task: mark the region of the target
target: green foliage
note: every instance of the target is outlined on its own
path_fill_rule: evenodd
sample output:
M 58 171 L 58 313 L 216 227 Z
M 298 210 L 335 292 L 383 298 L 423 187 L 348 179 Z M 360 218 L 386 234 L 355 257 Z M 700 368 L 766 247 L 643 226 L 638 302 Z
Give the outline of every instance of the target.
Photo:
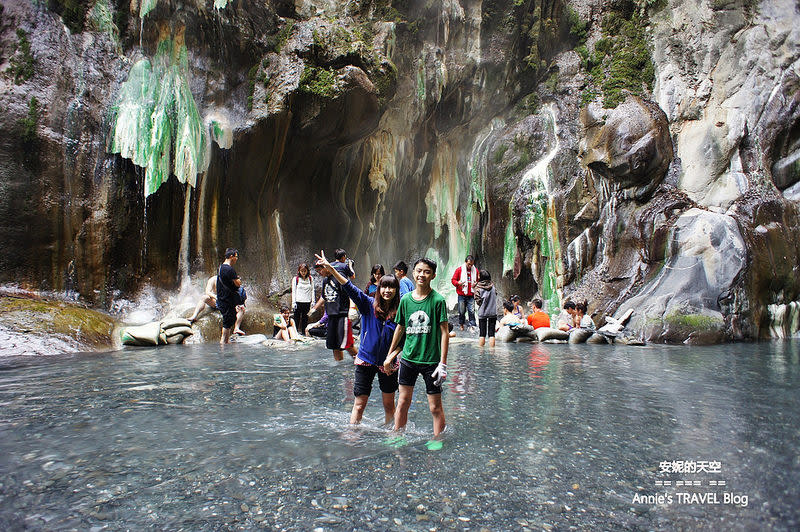
M 52 11 L 58 14 L 72 34 L 78 34 L 82 32 L 84 28 L 85 20 L 89 2 L 78 0 L 48 0 L 47 7 Z
M 395 90 L 397 79 L 397 67 L 391 61 L 387 61 L 378 74 L 374 76 L 373 82 L 378 92 L 380 104 L 384 104 L 389 96 Z
M 521 99 L 517 106 L 520 110 L 525 112 L 527 114 L 535 114 L 540 108 L 541 104 L 538 93 L 532 92 Z
M 256 78 L 259 67 L 258 65 L 255 65 L 249 69 L 248 74 L 248 98 L 247 103 L 248 111 L 252 110 L 253 104 L 253 97 L 255 89 Z
M 618 11 L 612 11 L 605 16 L 601 25 L 602 36 L 595 44 L 593 54 L 584 47 L 576 49 L 582 60 L 582 65 L 589 73 L 593 83 L 582 95 L 582 103 L 587 103 L 602 93 L 604 107 L 613 108 L 623 101 L 627 92 L 645 97 L 652 90 L 655 74 L 645 32 L 646 20 L 634 8 L 630 3 L 622 2 Z
M 20 84 L 28 80 L 34 75 L 35 59 L 31 51 L 31 47 L 27 37 L 27 33 L 19 27 L 16 31 L 18 41 L 15 48 L 17 53 L 10 60 L 10 66 L 8 71 L 14 79 L 15 84 Z
M 494 153 L 494 163 L 499 165 L 501 163 L 506 152 L 510 147 L 504 144 L 501 144 Z
M 524 59 L 527 67 L 534 71 L 546 68 L 547 64 L 544 58 L 552 49 L 553 45 L 558 42 L 558 21 L 549 17 L 543 16 L 541 5 L 537 4 L 533 12 L 525 16 L 525 20 L 522 27 L 530 43 L 528 54 Z
M 90 14 L 90 19 L 91 27 L 96 30 L 107 34 L 118 46 L 120 45 L 119 30 L 114 22 L 113 12 L 107 0 L 97 0 Z
M 336 72 L 332 69 L 309 66 L 307 65 L 302 73 L 299 86 L 299 90 L 302 92 L 324 98 L 332 98 L 337 95 L 336 80 Z
M 552 93 L 556 93 L 558 82 L 558 71 L 553 71 L 549 76 L 547 80 L 543 84 L 546 89 Z
M 531 151 L 526 139 L 520 136 L 514 136 L 513 143 L 514 153 L 518 155 L 517 159 L 512 165 L 508 167 L 505 173 L 506 175 L 511 176 L 523 170 L 531 161 Z
M 278 33 L 272 36 L 267 39 L 267 45 L 277 53 L 280 54 L 283 47 L 289 39 L 294 28 L 294 22 L 284 25 Z
M 393 4 L 392 0 L 376 0 L 372 2 L 373 4 L 373 9 L 372 18 L 376 20 L 399 22 L 404 22 L 405 20 L 403 15 Z M 397 4 L 402 7 L 402 1 Z
M 585 45 L 588 37 L 588 21 L 582 19 L 579 13 L 570 6 L 567 6 L 566 11 L 566 17 L 569 28 L 570 36 L 580 45 Z
M 645 16 L 648 11 L 661 9 L 667 6 L 666 0 L 635 0 L 636 7 L 640 15 Z
M 37 131 L 40 114 L 38 101 L 36 97 L 31 97 L 28 108 L 28 112 L 25 118 L 20 119 L 18 123 L 20 130 L 20 139 L 22 140 L 23 144 L 29 147 L 35 145 L 38 139 Z

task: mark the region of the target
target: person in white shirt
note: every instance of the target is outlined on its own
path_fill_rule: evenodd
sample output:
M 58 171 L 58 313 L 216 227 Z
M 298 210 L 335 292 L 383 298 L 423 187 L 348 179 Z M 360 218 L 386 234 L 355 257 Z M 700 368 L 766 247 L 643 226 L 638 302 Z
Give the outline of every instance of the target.
M 298 331 L 305 331 L 308 323 L 309 313 L 311 306 L 315 299 L 314 286 L 309 267 L 307 263 L 303 262 L 298 266 L 297 275 L 292 279 L 291 288 L 291 301 L 294 320 Z

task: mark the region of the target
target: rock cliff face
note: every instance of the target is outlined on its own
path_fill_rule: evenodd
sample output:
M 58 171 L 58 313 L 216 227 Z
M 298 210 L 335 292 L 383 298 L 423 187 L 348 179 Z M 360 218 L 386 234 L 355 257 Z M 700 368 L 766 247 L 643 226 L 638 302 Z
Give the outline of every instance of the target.
M 702 342 L 792 334 L 797 330 L 800 175 L 800 14 L 791 0 L 676 1 L 609 0 L 599 3 L 538 0 L 335 1 L 117 0 L 26 2 L 6 2 L 0 16 L 4 137 L 0 141 L 0 234 L 6 252 L 0 259 L 1 280 L 35 288 L 75 291 L 101 307 L 146 285 L 173 288 L 190 275 L 206 277 L 228 245 L 240 248 L 240 268 L 255 296 L 280 293 L 298 264 L 320 248 L 346 247 L 362 277 L 371 263 L 428 255 L 439 261 L 441 289 L 447 292 L 451 270 L 472 252 L 499 282 L 501 293 L 544 296 L 552 312 L 564 299 L 587 300 L 596 320 L 635 307 L 633 327 L 646 340 Z

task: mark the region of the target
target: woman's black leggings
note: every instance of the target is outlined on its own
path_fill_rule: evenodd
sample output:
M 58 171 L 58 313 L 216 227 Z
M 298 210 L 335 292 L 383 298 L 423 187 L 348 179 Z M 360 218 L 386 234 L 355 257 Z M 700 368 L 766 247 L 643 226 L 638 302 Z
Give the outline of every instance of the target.
M 302 303 L 297 301 L 294 313 L 294 320 L 296 325 L 298 329 L 298 334 L 305 335 L 305 329 L 308 323 L 308 313 L 311 307 L 311 302 Z

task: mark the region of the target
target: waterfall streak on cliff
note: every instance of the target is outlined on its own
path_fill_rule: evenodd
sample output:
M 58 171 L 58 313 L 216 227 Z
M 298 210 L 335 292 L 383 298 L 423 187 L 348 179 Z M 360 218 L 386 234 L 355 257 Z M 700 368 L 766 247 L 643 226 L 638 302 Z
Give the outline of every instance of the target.
M 192 187 L 187 184 L 185 190 L 184 212 L 182 226 L 178 262 L 178 269 L 181 285 L 190 282 L 189 275 L 189 257 L 190 235 L 190 221 Z
M 277 278 L 273 277 L 271 289 L 273 293 L 279 292 L 289 284 L 288 272 L 289 272 L 286 256 L 285 246 L 280 221 L 280 214 L 278 210 L 274 210 L 272 214 L 276 243 L 275 249 L 277 250 L 275 259 L 276 263 L 275 265 L 277 274 Z
M 468 171 L 471 177 L 471 189 L 473 200 L 477 200 L 478 207 L 480 212 L 484 211 L 486 207 L 487 162 L 487 158 L 489 146 L 488 141 L 494 132 L 504 127 L 505 123 L 503 119 L 499 118 L 495 118 L 490 122 L 489 127 L 479 134 L 470 154 Z
M 540 283 L 539 289 L 542 297 L 547 303 L 551 313 L 560 307 L 560 289 L 563 282 L 563 265 L 554 200 L 551 192 L 553 183 L 551 163 L 560 149 L 555 104 L 548 104 L 544 108 L 548 115 L 554 141 L 553 147 L 524 175 L 520 185 L 530 189 L 530 195 L 523 222 L 525 233 L 531 241 L 538 243 L 538 253 L 531 265 L 531 273 Z M 506 246 L 512 244 L 507 237 Z M 507 249 L 505 255 L 509 254 Z
M 557 119 L 554 104 L 549 104 L 543 107 L 548 113 L 552 127 L 552 133 L 554 140 L 554 147 L 526 173 L 521 181 L 521 185 L 535 179 L 539 184 L 540 182 L 549 196 L 552 189 L 552 178 L 550 168 L 550 164 L 560 149 L 560 144 L 558 136 Z

